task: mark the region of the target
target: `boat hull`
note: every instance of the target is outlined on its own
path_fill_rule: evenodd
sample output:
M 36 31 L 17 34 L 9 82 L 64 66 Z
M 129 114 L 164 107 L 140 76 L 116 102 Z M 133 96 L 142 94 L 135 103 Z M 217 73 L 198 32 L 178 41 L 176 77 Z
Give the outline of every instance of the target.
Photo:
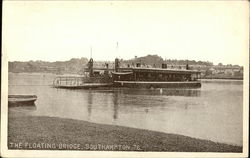
M 84 83 L 86 84 L 78 85 L 54 85 L 55 88 L 59 88 L 70 89 L 87 89 L 96 88 L 105 87 L 109 87 L 113 85 L 112 83 Z
M 135 81 L 115 81 L 114 84 L 114 86 L 119 87 L 137 88 L 199 88 L 201 87 L 201 83 L 200 81 L 180 82 L 153 82 Z
M 35 95 L 8 95 L 8 106 L 12 106 L 10 107 L 17 106 L 31 106 L 35 105 L 35 101 L 37 100 L 37 96 Z

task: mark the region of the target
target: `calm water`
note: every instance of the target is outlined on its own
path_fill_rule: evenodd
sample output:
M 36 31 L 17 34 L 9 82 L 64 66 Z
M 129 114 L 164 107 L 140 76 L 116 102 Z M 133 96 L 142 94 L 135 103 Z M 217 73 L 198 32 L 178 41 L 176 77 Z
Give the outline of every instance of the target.
M 55 75 L 51 74 L 39 74 L 9 73 L 9 94 L 28 94 L 37 95 L 36 108 L 27 109 L 21 108 L 12 108 L 12 110 L 22 110 L 33 115 L 49 116 L 53 116 L 83 120 L 91 122 L 126 126 L 170 133 L 180 134 L 197 138 L 207 139 L 213 141 L 233 144 L 242 145 L 243 121 L 242 113 L 243 113 L 243 81 L 210 80 L 202 81 L 202 88 L 198 89 L 163 89 L 162 95 L 159 90 L 114 89 L 110 90 L 77 90 L 57 89 L 49 86 L 52 82 Z

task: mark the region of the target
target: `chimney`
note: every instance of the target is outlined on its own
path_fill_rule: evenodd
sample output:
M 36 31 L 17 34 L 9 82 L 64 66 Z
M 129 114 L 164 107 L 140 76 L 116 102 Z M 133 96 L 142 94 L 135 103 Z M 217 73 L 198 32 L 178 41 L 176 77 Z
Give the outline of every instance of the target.
M 115 60 L 115 72 L 117 72 L 119 67 L 119 59 L 117 57 Z
M 91 58 L 88 63 L 89 75 L 91 77 L 93 77 L 93 59 Z

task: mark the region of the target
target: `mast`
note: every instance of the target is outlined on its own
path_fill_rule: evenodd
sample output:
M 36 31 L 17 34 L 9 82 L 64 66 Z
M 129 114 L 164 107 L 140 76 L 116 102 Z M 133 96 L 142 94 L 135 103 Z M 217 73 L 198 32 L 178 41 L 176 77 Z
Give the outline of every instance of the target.
M 92 58 L 92 46 L 90 46 L 90 58 Z
M 116 52 L 119 59 L 119 52 L 118 41 L 116 44 Z

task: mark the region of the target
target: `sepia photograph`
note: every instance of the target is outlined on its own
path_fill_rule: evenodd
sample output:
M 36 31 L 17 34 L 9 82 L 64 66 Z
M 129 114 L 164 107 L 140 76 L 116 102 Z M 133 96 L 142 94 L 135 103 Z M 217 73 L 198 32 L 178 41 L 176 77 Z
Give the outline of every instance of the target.
M 3 5 L 2 25 L 1 108 L 1 157 L 248 157 L 249 109 L 249 1 L 242 1 L 59 1 L 48 0 L 44 1 L 22 0 L 18 1 L 4 0 Z

